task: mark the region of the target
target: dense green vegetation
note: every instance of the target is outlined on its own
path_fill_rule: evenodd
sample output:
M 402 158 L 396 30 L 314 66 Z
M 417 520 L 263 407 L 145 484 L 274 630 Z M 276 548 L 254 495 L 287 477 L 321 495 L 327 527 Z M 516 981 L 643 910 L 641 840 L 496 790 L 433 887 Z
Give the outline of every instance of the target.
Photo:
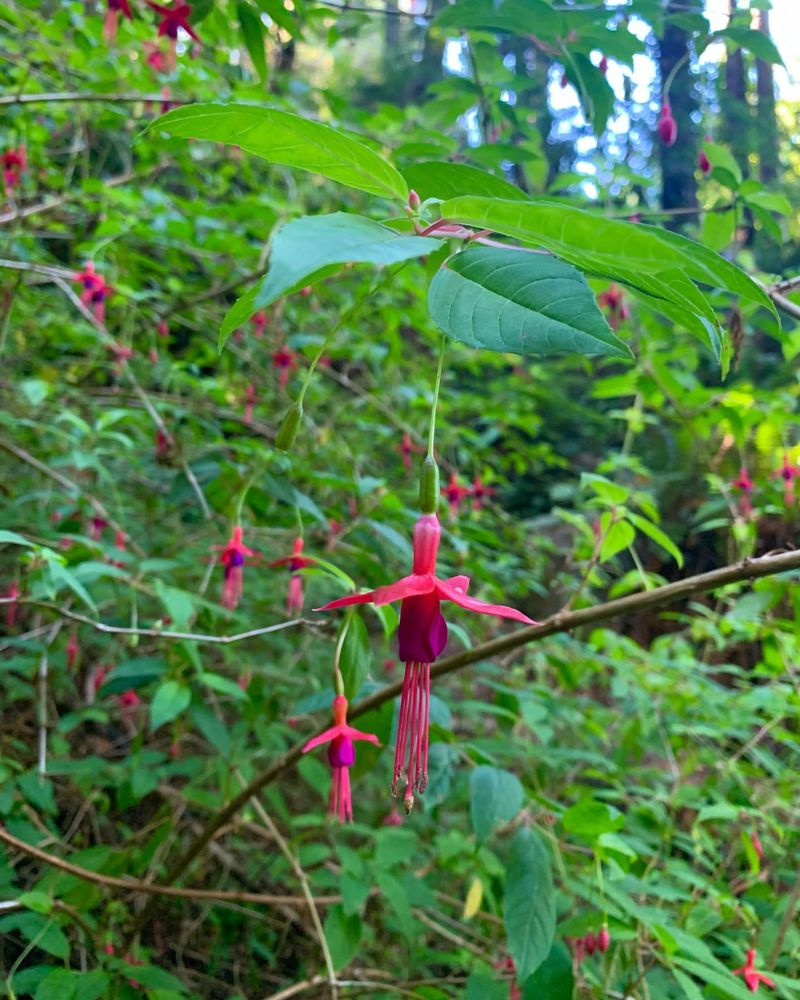
M 0 231 L 0 977 L 5 997 L 44 1000 L 337 997 L 529 1000 L 797 997 L 800 984 L 800 817 L 798 802 L 800 433 L 797 108 L 776 94 L 767 2 L 739 2 L 719 28 L 699 0 L 572 3 L 568 0 L 369 0 L 354 6 L 311 0 L 203 0 L 157 5 L 145 0 L 0 0 L 0 152 L 4 189 Z

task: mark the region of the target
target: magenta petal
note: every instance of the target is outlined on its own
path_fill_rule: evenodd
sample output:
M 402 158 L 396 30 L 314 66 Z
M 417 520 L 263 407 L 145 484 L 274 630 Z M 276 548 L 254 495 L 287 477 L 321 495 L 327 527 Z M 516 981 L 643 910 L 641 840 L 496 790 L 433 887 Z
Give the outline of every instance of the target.
M 439 580 L 436 585 L 439 596 L 443 599 L 449 600 L 466 609 L 477 613 L 486 614 L 514 620 L 531 625 L 540 624 L 516 609 L 507 606 L 490 604 L 470 597 L 446 581 Z
M 338 608 L 356 604 L 367 603 L 372 603 L 374 600 L 375 590 L 369 592 L 343 597 L 330 602 L 325 605 L 314 610 L 319 612 L 332 610 Z
M 323 744 L 331 741 L 342 734 L 339 726 L 335 726 L 326 730 L 318 736 L 311 739 L 303 746 L 302 752 L 306 753 L 315 748 Z
M 355 748 L 351 739 L 344 735 L 339 734 L 331 743 L 328 750 L 328 760 L 331 767 L 336 768 L 351 767 L 355 761 Z
M 360 740 L 369 742 L 375 745 L 380 745 L 380 741 L 376 735 L 362 732 L 346 725 L 343 730 L 344 735 L 353 741 Z
M 374 603 L 378 606 L 412 597 L 431 593 L 435 590 L 436 582 L 435 577 L 429 574 L 411 574 L 389 585 L 378 588 L 374 592 Z
M 402 602 L 398 630 L 398 648 L 400 660 L 406 663 L 433 663 L 446 647 L 448 633 L 446 621 L 441 613 L 439 597 L 434 593 L 426 593 L 405 598 Z

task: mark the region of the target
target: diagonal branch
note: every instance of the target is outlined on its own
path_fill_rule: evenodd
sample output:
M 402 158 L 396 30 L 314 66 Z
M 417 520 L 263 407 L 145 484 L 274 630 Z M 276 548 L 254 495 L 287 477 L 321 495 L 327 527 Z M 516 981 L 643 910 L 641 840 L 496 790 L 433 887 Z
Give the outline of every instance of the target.
M 582 626 L 612 620 L 643 609 L 664 606 L 698 593 L 708 592 L 735 583 L 753 580 L 790 571 L 800 570 L 800 549 L 749 559 L 643 592 L 575 611 L 558 613 L 540 624 L 516 631 L 440 661 L 432 666 L 431 677 L 446 676 L 476 662 L 540 640 L 551 635 L 570 631 Z M 201 832 L 169 869 L 164 880 L 164 885 L 170 885 L 181 876 L 215 836 L 251 799 L 301 758 L 305 738 L 277 758 L 271 765 L 257 775 L 224 807 L 209 820 Z M 377 707 L 401 693 L 402 681 L 398 681 L 353 705 L 349 715 L 353 719 Z M 154 904 L 152 897 L 136 919 L 134 934 L 146 923 Z

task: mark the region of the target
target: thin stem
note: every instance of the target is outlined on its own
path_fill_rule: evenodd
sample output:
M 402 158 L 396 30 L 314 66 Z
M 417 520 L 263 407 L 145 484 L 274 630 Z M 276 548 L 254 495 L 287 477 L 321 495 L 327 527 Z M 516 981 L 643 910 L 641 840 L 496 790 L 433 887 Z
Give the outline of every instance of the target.
M 446 337 L 443 333 L 442 337 L 434 386 L 434 393 L 430 416 L 426 457 L 429 459 L 434 459 L 435 432 L 436 419 L 443 369 L 444 358 L 446 345 Z

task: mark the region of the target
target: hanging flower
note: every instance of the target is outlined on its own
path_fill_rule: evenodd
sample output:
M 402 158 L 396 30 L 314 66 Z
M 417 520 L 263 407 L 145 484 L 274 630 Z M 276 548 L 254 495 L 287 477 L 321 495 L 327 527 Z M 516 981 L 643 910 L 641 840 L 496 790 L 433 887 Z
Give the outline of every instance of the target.
M 169 327 L 167 322 L 164 318 L 158 321 L 157 334 L 160 338 L 164 339 L 168 339 L 169 335 Z
M 489 604 L 466 596 L 470 578 L 461 575 L 443 581 L 436 576 L 436 563 L 441 534 L 439 520 L 435 514 L 423 514 L 415 524 L 413 536 L 413 569 L 411 574 L 389 585 L 365 593 L 347 596 L 330 602 L 318 610 L 325 611 L 356 604 L 371 603 L 380 606 L 399 600 L 401 604 L 398 632 L 399 658 L 406 666 L 400 707 L 392 787 L 393 794 L 397 794 L 398 782 L 405 776 L 404 804 L 407 812 L 413 807 L 413 791 L 423 792 L 427 783 L 428 731 L 430 687 L 430 666 L 443 651 L 447 643 L 448 628 L 440 609 L 441 601 L 450 601 L 470 611 L 511 619 L 528 624 L 537 624 L 520 611 L 506 606 Z
M 607 927 L 603 926 L 596 936 L 596 942 L 597 948 L 601 953 L 605 953 L 610 946 L 611 940 L 610 933 Z
M 4 596 L 9 602 L 6 606 L 6 625 L 10 630 L 15 624 L 19 606 L 16 599 L 20 596 L 20 588 L 15 580 L 9 588 Z
M 738 969 L 733 970 L 733 974 L 744 978 L 745 983 L 750 992 L 757 992 L 761 983 L 771 988 L 775 988 L 776 984 L 774 981 L 761 972 L 755 969 L 756 950 L 752 948 L 748 950 L 746 964 Z
M 158 35 L 176 41 L 180 29 L 184 30 L 189 36 L 197 42 L 201 41 L 189 23 L 189 17 L 192 11 L 192 6 L 180 0 L 171 7 L 167 7 L 149 0 L 144 0 L 150 8 L 160 15 L 160 20 L 158 24 Z
M 279 385 L 281 389 L 285 388 L 288 382 L 290 370 L 297 367 L 296 354 L 287 347 L 281 347 L 272 354 L 272 367 L 279 370 Z
M 145 62 L 156 74 L 164 74 L 167 70 L 167 60 L 158 43 L 149 40 L 143 42 L 142 46 L 145 57 Z
M 455 518 L 458 512 L 460 505 L 464 498 L 470 495 L 470 489 L 458 483 L 458 478 L 457 473 L 453 472 L 446 486 L 443 487 L 441 491 L 448 504 L 451 518 Z
M 497 491 L 496 488 L 484 484 L 479 476 L 473 480 L 472 486 L 469 491 L 469 494 L 472 498 L 472 504 L 473 510 L 477 511 L 482 508 L 487 497 L 494 495 Z
M 169 459 L 172 448 L 173 441 L 170 435 L 159 428 L 155 433 L 155 456 L 157 462 L 164 463 Z
M 334 726 L 306 743 L 302 749 L 303 754 L 325 743 L 330 744 L 328 750 L 328 760 L 332 770 L 332 782 L 328 813 L 331 818 L 337 817 L 341 823 L 353 819 L 349 769 L 355 761 L 355 752 L 354 741 L 361 740 L 380 746 L 377 736 L 356 730 L 347 724 L 347 699 L 342 695 L 335 695 L 333 702 Z
M 740 471 L 738 478 L 731 483 L 732 487 L 736 490 L 740 492 L 738 503 L 738 509 L 739 513 L 743 518 L 747 518 L 753 512 L 752 497 L 754 489 L 754 484 L 749 475 L 747 469 L 743 466 Z
M 115 545 L 117 549 L 124 552 L 126 549 L 127 535 L 122 529 L 118 529 L 115 533 Z
M 750 835 L 750 840 L 755 853 L 759 861 L 762 861 L 764 856 L 764 850 L 758 834 L 756 831 L 752 831 Z
M 243 569 L 246 557 L 252 557 L 255 553 L 243 544 L 242 538 L 243 534 L 241 526 L 237 525 L 233 530 L 232 537 L 220 553 L 220 561 L 224 568 L 224 578 L 221 599 L 221 605 L 228 610 L 235 610 L 241 598 L 243 587 Z
M 258 310 L 252 317 L 251 321 L 254 328 L 254 336 L 259 339 L 263 337 L 268 320 L 266 312 L 263 310 Z
M 23 143 L 17 147 L 8 149 L 0 157 L 0 163 L 3 169 L 3 181 L 6 195 L 10 196 L 15 188 L 21 183 L 22 175 L 28 170 L 26 148 Z
M 598 68 L 604 76 L 607 72 L 609 64 L 608 59 L 604 54 L 599 61 Z
M 773 477 L 779 477 L 783 480 L 784 486 L 784 501 L 787 506 L 793 505 L 795 499 L 794 488 L 794 480 L 800 477 L 800 469 L 790 461 L 788 454 L 784 452 L 782 465 L 773 475 Z
M 701 147 L 698 156 L 698 165 L 702 173 L 706 175 L 710 173 L 712 169 L 712 165 L 704 148 Z M 706 135 L 703 142 L 710 142 L 712 141 L 710 136 Z
M 660 137 L 665 146 L 670 147 L 674 145 L 677 139 L 678 133 L 678 128 L 677 123 L 672 114 L 671 108 L 668 102 L 664 102 L 661 108 L 657 129 Z
M 94 541 L 100 541 L 103 532 L 108 525 L 108 521 L 100 517 L 96 516 L 91 519 L 89 537 Z
M 245 403 L 244 422 L 249 425 L 252 423 L 254 406 L 257 398 L 257 394 L 255 386 L 251 383 L 246 387 L 245 394 Z
M 74 274 L 73 280 L 82 284 L 83 288 L 80 299 L 85 306 L 91 307 L 93 314 L 99 323 L 103 323 L 105 318 L 105 301 L 113 290 L 111 286 L 107 284 L 102 276 L 96 272 L 93 262 L 89 261 L 83 270 Z
M 407 471 L 411 471 L 413 466 L 412 453 L 420 453 L 425 450 L 420 446 L 414 443 L 409 432 L 404 432 L 399 450 L 400 450 L 404 467 Z
M 79 649 L 76 632 L 71 633 L 71 634 L 66 647 L 67 659 L 67 669 L 71 670 L 74 666 L 78 657 Z
M 303 605 L 303 594 L 300 570 L 315 564 L 316 560 L 312 557 L 302 556 L 304 544 L 303 537 L 297 537 L 294 542 L 292 554 L 273 561 L 268 565 L 273 568 L 288 566 L 290 572 L 287 601 L 287 610 L 289 614 L 302 611 Z
M 120 15 L 129 20 L 133 20 L 133 15 L 130 7 L 129 0 L 108 0 L 108 10 L 104 18 L 103 31 L 103 37 L 106 42 L 110 44 L 115 40 L 117 34 Z
M 609 324 L 615 331 L 620 323 L 629 317 L 630 311 L 624 299 L 624 292 L 615 282 L 608 289 L 598 295 L 597 301 L 601 308 L 606 309 L 609 317 Z

